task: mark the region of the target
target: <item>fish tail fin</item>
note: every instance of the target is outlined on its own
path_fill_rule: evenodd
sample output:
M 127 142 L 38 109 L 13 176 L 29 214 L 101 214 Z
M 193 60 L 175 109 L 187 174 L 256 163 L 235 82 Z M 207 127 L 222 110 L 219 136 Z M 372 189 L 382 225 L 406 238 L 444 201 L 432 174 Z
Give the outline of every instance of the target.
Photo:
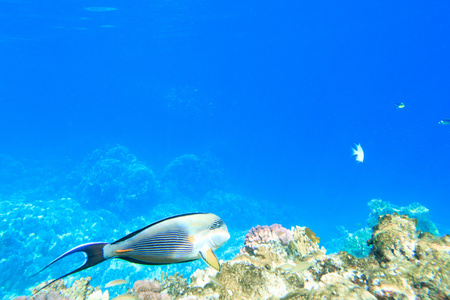
M 89 244 L 84 244 L 76 247 L 68 251 L 52 261 L 45 267 L 41 270 L 35 274 L 30 277 L 33 277 L 40 273 L 47 268 L 56 262 L 65 257 L 72 254 L 79 252 L 84 252 L 87 256 L 85 262 L 78 268 L 58 278 L 51 281 L 41 288 L 34 292 L 35 293 L 39 292 L 42 289 L 52 284 L 52 283 L 65 277 L 96 265 L 106 260 L 103 256 L 103 249 L 105 245 L 108 245 L 108 243 L 87 243 Z

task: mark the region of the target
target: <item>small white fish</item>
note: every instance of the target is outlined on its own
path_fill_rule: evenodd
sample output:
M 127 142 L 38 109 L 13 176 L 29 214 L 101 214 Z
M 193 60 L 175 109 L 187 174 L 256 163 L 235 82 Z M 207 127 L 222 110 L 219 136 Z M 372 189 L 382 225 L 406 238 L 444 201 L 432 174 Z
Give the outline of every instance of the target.
M 287 271 L 291 270 L 294 266 L 294 265 L 286 263 L 284 264 L 282 264 L 275 268 L 277 269 Z
M 114 280 L 109 282 L 105 285 L 105 289 L 106 288 L 112 287 L 125 284 L 128 282 L 126 280 L 118 279 L 116 280 Z
M 292 274 L 304 271 L 305 270 L 306 270 L 314 264 L 311 262 L 300 262 L 290 270 L 291 275 Z
M 221 281 L 215 277 L 214 277 L 210 275 L 209 274 L 210 281 L 219 286 L 220 287 L 224 288 L 224 287 Z
M 356 149 L 354 148 L 352 148 L 353 152 L 352 156 L 356 156 L 356 161 L 362 163 L 364 160 L 364 152 L 360 144 L 356 144 L 355 142 Z

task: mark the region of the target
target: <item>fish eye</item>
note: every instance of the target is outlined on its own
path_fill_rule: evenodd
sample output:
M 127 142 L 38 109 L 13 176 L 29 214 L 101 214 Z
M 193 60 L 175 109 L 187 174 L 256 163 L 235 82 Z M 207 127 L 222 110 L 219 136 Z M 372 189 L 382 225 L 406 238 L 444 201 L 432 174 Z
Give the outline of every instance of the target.
M 212 230 L 220 228 L 224 225 L 224 223 L 221 219 L 217 219 L 219 220 L 216 220 L 211 224 L 209 229 Z

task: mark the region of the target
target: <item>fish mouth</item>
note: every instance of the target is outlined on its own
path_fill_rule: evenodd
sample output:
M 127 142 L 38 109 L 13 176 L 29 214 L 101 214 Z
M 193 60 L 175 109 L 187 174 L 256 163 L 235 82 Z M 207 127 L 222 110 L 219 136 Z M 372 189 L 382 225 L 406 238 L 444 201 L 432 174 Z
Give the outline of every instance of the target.
M 230 234 L 226 231 L 220 231 L 215 234 L 210 236 L 208 239 L 212 247 L 217 248 L 221 246 L 223 244 L 230 238 Z

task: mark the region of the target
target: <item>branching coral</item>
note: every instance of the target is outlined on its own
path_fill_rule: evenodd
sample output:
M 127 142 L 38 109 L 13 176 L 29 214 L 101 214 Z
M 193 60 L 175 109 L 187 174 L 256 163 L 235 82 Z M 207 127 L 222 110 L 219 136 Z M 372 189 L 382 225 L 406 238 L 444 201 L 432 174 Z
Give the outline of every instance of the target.
M 292 228 L 292 238 L 289 242 L 287 249 L 289 257 L 290 257 L 294 260 L 298 260 L 302 257 L 316 253 L 325 254 L 325 248 L 320 248 L 316 241 L 312 241 L 308 236 L 306 232 L 306 227 L 295 226 L 297 227 Z

